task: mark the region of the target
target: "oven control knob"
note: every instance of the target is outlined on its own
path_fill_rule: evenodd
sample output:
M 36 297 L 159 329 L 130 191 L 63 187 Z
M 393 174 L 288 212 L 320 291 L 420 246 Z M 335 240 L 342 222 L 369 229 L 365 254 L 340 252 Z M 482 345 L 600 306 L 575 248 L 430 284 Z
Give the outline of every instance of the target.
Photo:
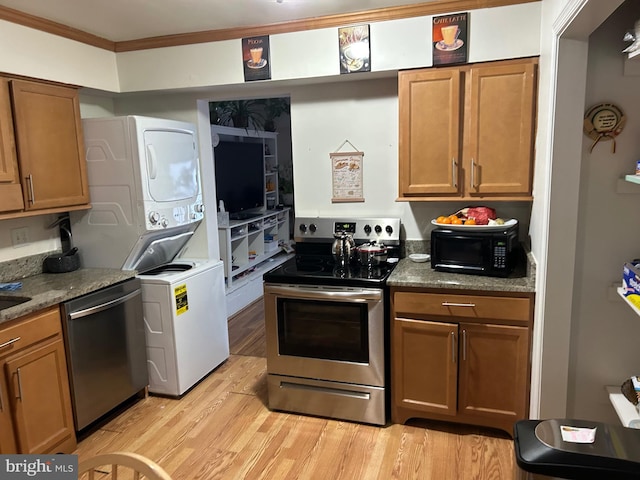
M 307 228 L 306 224 L 300 224 L 299 229 L 302 232 L 306 232 Z
M 387 226 L 386 226 L 385 230 L 387 233 L 387 234 L 391 235 L 393 232 L 393 228 L 389 225 Z
M 372 229 L 370 225 L 368 224 L 367 224 L 364 226 L 364 230 L 367 235 L 369 235 L 371 233 Z
M 164 228 L 168 227 L 168 225 L 169 223 L 167 219 L 163 217 L 160 222 L 160 225 Z
M 203 204 L 196 204 L 194 208 L 195 212 L 199 213 L 203 213 L 205 208 Z
M 312 232 L 316 232 L 317 228 L 317 226 L 313 223 L 309 225 L 309 230 Z
M 150 212 L 149 215 L 149 222 L 154 225 L 157 224 L 160 219 L 160 214 L 157 212 Z
M 378 234 L 380 234 L 382 230 L 382 227 L 380 225 L 376 225 L 375 228 L 375 232 Z

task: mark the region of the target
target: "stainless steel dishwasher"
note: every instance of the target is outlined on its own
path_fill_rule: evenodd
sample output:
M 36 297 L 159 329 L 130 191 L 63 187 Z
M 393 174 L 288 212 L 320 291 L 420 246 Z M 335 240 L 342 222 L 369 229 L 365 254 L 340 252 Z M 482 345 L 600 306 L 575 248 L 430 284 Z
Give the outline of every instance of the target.
M 148 386 L 148 377 L 142 301 L 140 279 L 134 278 L 77 298 L 63 304 L 65 319 L 63 323 L 71 386 L 75 428 L 79 431 Z

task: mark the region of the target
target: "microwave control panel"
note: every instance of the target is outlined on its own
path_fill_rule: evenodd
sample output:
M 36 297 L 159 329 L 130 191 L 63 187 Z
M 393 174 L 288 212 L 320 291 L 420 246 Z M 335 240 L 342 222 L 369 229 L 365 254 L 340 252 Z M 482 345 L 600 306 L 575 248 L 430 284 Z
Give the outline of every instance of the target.
M 506 262 L 507 254 L 507 243 L 503 241 L 497 241 L 494 246 L 494 263 L 493 267 L 501 269 L 507 268 L 507 260 Z

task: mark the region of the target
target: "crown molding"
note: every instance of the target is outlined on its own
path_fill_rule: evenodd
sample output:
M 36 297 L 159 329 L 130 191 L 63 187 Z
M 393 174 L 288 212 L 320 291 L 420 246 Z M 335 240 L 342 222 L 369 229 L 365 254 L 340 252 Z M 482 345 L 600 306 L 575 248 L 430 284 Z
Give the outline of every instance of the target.
M 69 39 L 107 50 L 115 51 L 116 47 L 116 42 L 111 41 L 68 26 L 6 7 L 0 5 L 0 20 L 3 20 Z
M 451 12 L 489 8 L 536 2 L 542 0 L 433 0 L 432 2 L 370 10 L 361 12 L 332 15 L 264 25 L 232 28 L 162 36 L 126 41 L 116 42 L 55 22 L 5 7 L 0 6 L 0 19 L 114 52 L 124 52 L 220 41 L 262 35 L 270 35 L 341 26 L 360 23 L 367 23 L 441 14 Z

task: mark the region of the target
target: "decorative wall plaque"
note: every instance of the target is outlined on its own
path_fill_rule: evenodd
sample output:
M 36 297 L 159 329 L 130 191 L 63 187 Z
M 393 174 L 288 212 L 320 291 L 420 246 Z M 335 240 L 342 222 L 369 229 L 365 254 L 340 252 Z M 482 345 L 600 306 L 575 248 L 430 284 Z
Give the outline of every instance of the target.
M 620 108 L 613 104 L 609 103 L 603 103 L 592 106 L 586 113 L 583 124 L 584 132 L 588 137 L 594 140 L 590 148 L 591 153 L 598 142 L 612 140 L 612 153 L 615 153 L 615 137 L 621 133 L 626 122 L 626 118 Z

